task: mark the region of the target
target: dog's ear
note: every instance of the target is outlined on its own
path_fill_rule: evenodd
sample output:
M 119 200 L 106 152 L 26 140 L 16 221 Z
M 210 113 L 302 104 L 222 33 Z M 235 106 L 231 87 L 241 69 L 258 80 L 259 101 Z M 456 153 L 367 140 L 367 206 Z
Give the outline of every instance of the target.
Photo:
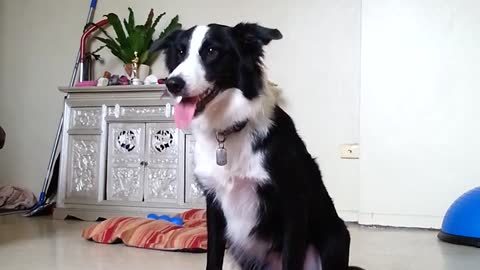
M 164 50 L 168 48 L 175 40 L 182 30 L 178 29 L 172 32 L 165 37 L 161 39 L 158 39 L 152 43 L 149 49 L 150 53 L 154 52 Z
M 281 33 L 278 29 L 273 29 L 264 27 L 257 24 L 251 23 L 240 23 L 232 28 L 233 35 L 240 43 L 245 44 L 265 45 L 269 44 L 273 40 L 278 40 L 283 37 Z

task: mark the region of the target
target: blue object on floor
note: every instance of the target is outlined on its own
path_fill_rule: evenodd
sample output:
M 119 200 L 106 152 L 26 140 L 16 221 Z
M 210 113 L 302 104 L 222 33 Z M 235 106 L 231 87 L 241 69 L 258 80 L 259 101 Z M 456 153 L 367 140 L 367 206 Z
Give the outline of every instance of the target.
M 170 217 L 166 215 L 163 215 L 159 216 L 153 213 L 147 215 L 147 218 L 157 220 L 163 220 L 174 224 L 178 226 L 183 226 L 184 223 L 182 218 L 178 217 Z
M 441 231 L 438 235 L 439 239 L 451 243 L 455 244 L 472 246 L 480 248 L 480 186 L 463 195 L 454 202 L 448 210 L 444 218 Z

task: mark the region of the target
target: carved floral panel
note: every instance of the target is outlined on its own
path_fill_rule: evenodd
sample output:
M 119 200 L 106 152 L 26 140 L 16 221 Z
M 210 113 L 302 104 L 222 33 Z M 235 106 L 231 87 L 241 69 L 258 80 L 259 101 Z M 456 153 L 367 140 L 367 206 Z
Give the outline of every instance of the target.
M 143 183 L 141 179 L 141 175 L 143 172 L 142 168 L 138 167 L 132 168 L 124 167 L 122 168 L 113 168 L 111 174 L 112 172 L 111 183 L 111 199 L 119 200 L 138 201 L 142 201 L 143 197 Z
M 72 108 L 71 113 L 71 128 L 100 128 L 101 126 L 101 119 L 102 113 L 101 108 Z
M 70 163 L 69 168 L 70 174 L 68 186 L 69 194 L 70 197 L 96 197 L 98 188 L 99 158 L 99 137 L 88 135 L 72 135 L 70 138 Z
M 161 199 L 177 201 L 176 200 L 178 196 L 177 168 L 149 168 L 145 171 L 147 172 L 146 178 L 145 199 Z

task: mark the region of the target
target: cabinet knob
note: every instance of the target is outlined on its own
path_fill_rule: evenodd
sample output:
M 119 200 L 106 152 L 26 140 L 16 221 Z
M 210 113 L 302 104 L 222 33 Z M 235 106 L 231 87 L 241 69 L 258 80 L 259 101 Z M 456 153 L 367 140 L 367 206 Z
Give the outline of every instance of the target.
M 140 164 L 142 166 L 148 166 L 148 162 L 144 161 L 141 161 Z

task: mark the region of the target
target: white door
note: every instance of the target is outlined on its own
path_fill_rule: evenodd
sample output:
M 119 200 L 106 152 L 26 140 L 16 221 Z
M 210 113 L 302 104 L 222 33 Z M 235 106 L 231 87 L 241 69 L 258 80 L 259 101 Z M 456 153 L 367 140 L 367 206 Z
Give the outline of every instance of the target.
M 144 196 L 146 202 L 157 202 L 177 204 L 183 202 L 183 176 L 182 163 L 180 161 L 183 154 L 184 136 L 182 132 L 175 128 L 175 123 L 146 123 L 146 130 L 147 134 L 146 139 L 146 147 L 145 158 L 146 162 L 145 171 Z
M 144 173 L 144 169 L 145 131 L 145 123 L 113 123 L 109 125 L 108 142 L 107 184 L 107 200 L 138 201 L 143 201 Z

